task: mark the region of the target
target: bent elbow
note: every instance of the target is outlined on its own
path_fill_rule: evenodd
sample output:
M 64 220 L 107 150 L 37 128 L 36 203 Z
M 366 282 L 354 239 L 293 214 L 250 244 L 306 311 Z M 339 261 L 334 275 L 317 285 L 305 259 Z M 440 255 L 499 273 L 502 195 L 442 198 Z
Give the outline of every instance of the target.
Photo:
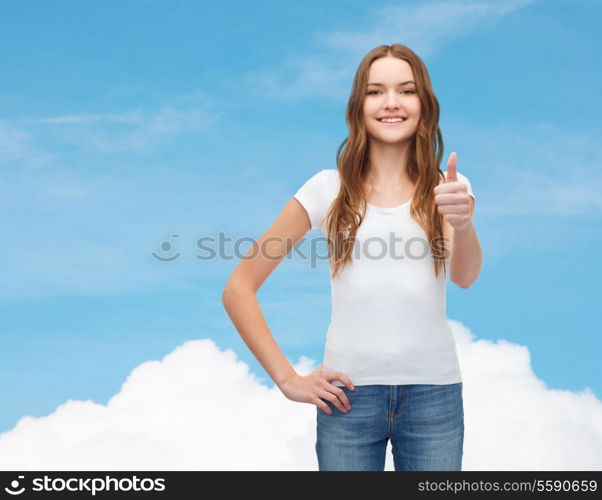
M 232 301 L 238 301 L 242 295 L 250 291 L 252 292 L 252 287 L 244 285 L 234 281 L 230 280 L 225 286 L 222 292 L 221 297 L 222 303 L 224 307 L 227 311 L 229 305 L 232 304 Z
M 226 309 L 227 311 L 229 302 L 230 302 L 233 289 L 232 283 L 228 282 L 224 287 L 222 291 L 221 298 L 222 303 L 225 309 Z
M 231 296 L 237 292 L 237 286 L 229 281 L 223 289 L 221 296 L 223 305 L 224 304 L 225 306 L 227 303 L 231 298 Z
M 475 282 L 477 280 L 473 280 L 471 281 L 454 281 L 454 283 L 458 286 L 463 289 L 467 289 L 471 287 Z
M 457 277 L 451 277 L 451 280 L 454 284 L 463 289 L 466 289 L 470 287 L 472 283 L 466 280 L 455 278 Z

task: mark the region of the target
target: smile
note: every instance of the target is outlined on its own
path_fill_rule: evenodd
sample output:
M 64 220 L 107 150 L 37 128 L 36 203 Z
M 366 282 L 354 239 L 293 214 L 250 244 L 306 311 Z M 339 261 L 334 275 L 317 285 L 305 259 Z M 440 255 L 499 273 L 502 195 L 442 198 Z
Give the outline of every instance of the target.
M 379 122 L 387 124 L 394 125 L 401 123 L 405 121 L 405 119 L 400 118 L 396 118 L 394 119 L 378 119 Z

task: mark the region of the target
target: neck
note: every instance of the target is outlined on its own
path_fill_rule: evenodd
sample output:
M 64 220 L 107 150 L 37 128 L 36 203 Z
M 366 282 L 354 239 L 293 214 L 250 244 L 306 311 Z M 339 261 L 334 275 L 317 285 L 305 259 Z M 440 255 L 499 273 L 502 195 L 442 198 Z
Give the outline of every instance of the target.
M 367 181 L 369 185 L 385 187 L 383 186 L 399 187 L 412 184 L 407 172 L 407 159 L 409 148 L 409 144 L 405 141 L 400 144 L 388 144 L 371 142 L 370 146 L 368 176 Z

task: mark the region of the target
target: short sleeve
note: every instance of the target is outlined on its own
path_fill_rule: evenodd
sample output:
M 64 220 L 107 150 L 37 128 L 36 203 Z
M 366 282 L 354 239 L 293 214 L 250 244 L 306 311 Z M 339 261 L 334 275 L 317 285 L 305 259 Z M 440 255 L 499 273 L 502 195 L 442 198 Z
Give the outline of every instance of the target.
M 467 189 L 467 193 L 475 199 L 470 180 L 464 175 L 458 171 L 456 170 L 457 177 L 460 182 L 462 182 L 466 185 Z M 447 177 L 447 172 L 445 169 L 443 172 L 446 177 Z
M 311 225 L 311 229 L 323 229 L 322 223 L 329 207 L 329 198 L 332 190 L 330 179 L 331 173 L 327 168 L 315 174 L 304 183 L 296 192 L 293 196 L 298 200 L 305 209 L 307 211 Z

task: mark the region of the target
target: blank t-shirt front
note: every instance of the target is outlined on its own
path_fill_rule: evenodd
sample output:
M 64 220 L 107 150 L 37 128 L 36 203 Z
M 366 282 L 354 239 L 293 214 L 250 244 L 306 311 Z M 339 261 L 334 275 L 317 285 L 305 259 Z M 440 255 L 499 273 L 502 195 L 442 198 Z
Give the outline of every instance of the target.
M 355 385 L 382 384 L 390 385 L 411 384 L 450 384 L 462 381 L 455 343 L 446 316 L 446 280 L 442 270 L 437 278 L 426 233 L 410 215 L 410 201 L 396 207 L 377 207 L 369 204 L 364 218 L 358 230 L 351 260 L 335 278 L 331 278 L 331 318 L 326 337 L 323 362 L 324 371 L 343 371 Z M 339 190 L 340 181 L 338 169 L 324 169 L 309 178 L 294 195 L 308 213 L 312 229 L 319 229 L 326 235 L 326 215 Z M 474 198 L 470 182 L 466 176 L 457 171 L 458 180 L 466 184 L 468 193 Z M 343 387 L 342 382 L 333 379 L 332 384 Z

